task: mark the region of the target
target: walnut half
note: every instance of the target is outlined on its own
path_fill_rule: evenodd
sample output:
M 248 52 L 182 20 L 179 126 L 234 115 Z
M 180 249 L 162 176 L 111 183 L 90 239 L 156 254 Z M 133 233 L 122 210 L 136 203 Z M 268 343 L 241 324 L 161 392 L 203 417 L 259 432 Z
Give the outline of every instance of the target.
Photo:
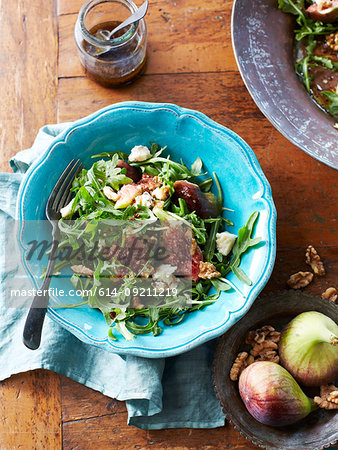
M 248 356 L 248 352 L 240 352 L 236 358 L 230 371 L 230 378 L 232 381 L 236 381 L 241 373 L 246 367 L 246 360 Z
M 338 31 L 336 32 L 326 36 L 326 42 L 327 44 L 332 50 L 337 51 L 338 51 Z
M 336 409 L 338 409 L 338 389 L 336 386 L 332 385 L 328 385 L 324 386 L 320 386 L 320 396 L 318 396 L 314 397 L 314 402 L 321 408 L 329 410 Z
M 314 277 L 313 273 L 309 272 L 301 272 L 291 275 L 287 283 L 292 289 L 300 289 L 305 287 L 309 284 L 310 284 Z
M 322 293 L 321 297 L 324 299 L 326 299 L 332 302 L 336 302 L 338 296 L 337 289 L 333 287 L 329 287 L 326 291 Z
M 313 271 L 316 275 L 323 276 L 325 275 L 325 271 L 323 263 L 320 258 L 320 257 L 315 249 L 312 245 L 309 245 L 306 251 L 306 263 L 311 266 L 311 267 Z
M 215 267 L 212 263 L 200 261 L 199 270 L 199 274 L 198 276 L 203 279 L 209 279 L 216 278 L 221 276 L 221 273 L 217 271 Z

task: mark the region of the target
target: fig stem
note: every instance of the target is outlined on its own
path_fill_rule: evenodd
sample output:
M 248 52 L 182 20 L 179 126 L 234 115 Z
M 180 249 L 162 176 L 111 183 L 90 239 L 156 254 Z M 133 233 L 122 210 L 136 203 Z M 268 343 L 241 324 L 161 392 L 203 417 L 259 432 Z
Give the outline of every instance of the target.
M 320 329 L 317 329 L 316 333 L 315 331 L 313 337 L 318 343 L 323 342 L 333 345 L 337 345 L 338 343 L 338 338 L 331 330 L 326 327 L 321 327 Z
M 314 410 L 318 409 L 318 405 L 316 404 L 312 398 L 309 398 L 311 406 L 311 412 L 316 411 Z
M 330 344 L 334 346 L 337 345 L 338 345 L 338 337 L 332 334 L 330 337 Z

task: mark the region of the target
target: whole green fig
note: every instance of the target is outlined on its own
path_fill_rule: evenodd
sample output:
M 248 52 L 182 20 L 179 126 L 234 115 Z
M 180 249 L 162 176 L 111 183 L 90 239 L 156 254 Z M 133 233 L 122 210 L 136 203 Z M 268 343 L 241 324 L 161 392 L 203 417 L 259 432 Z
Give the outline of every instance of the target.
M 296 380 L 305 386 L 318 386 L 333 382 L 338 376 L 338 326 L 333 320 L 321 313 L 314 311 L 302 313 L 293 319 L 282 332 L 279 344 L 279 352 L 281 364 L 291 373 Z

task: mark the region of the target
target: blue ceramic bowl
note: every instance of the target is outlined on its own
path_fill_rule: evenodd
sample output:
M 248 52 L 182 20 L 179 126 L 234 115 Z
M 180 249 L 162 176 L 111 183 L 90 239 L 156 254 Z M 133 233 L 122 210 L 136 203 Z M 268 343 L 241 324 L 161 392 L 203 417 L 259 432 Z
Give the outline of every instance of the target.
M 234 211 L 226 214 L 235 224 L 231 231 L 236 233 L 253 211 L 258 210 L 260 214 L 254 235 L 262 237 L 264 244 L 243 255 L 241 266 L 254 283 L 250 286 L 244 285 L 231 273 L 228 277 L 237 287 L 241 294 L 233 290 L 223 293 L 218 301 L 203 310 L 188 314 L 183 322 L 175 327 L 163 327 L 163 333 L 155 338 L 152 334 L 139 336 L 130 342 L 122 338 L 114 342 L 108 338 L 108 327 L 101 312 L 86 306 L 72 309 L 49 308 L 47 313 L 50 318 L 64 327 L 84 342 L 112 352 L 149 357 L 168 357 L 184 352 L 225 332 L 247 312 L 268 280 L 274 265 L 276 245 L 275 231 L 276 225 L 276 213 L 269 185 L 253 152 L 239 136 L 200 113 L 173 105 L 136 102 L 128 102 L 112 105 L 74 123 L 53 141 L 46 152 L 31 166 L 22 183 L 19 195 L 17 216 L 21 221 L 20 243 L 23 250 L 23 261 L 29 275 L 36 287 L 40 286 L 42 265 L 47 265 L 46 261 L 26 261 L 25 232 L 24 220 L 45 220 L 44 208 L 49 194 L 64 168 L 72 158 L 80 158 L 87 167 L 92 164 L 91 155 L 117 149 L 128 152 L 135 145 L 148 145 L 151 141 L 167 146 L 174 161 L 182 158 L 188 166 L 200 155 L 208 172 L 216 171 L 224 192 L 224 205 Z M 70 280 L 54 277 L 50 286 L 67 291 L 72 288 Z M 66 304 L 74 302 L 74 297 L 51 298 L 51 303 Z

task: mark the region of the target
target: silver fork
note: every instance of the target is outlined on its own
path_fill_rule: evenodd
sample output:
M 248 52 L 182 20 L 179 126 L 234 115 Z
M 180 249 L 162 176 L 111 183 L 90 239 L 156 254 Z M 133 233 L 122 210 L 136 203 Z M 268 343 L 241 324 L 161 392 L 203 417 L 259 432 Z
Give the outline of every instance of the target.
M 70 202 L 72 194 L 70 189 L 76 176 L 82 168 L 82 163 L 78 160 L 73 159 L 68 165 L 61 175 L 54 187 L 50 195 L 46 204 L 45 213 L 48 220 L 52 226 L 52 248 L 49 256 L 49 260 L 44 280 L 40 289 L 43 295 L 39 296 L 37 294 L 34 298 L 27 316 L 23 333 L 23 341 L 26 347 L 32 350 L 36 350 L 40 346 L 42 329 L 49 301 L 49 293 L 48 293 L 55 262 L 55 258 L 59 243 L 57 239 L 58 235 L 58 228 L 57 223 L 61 216 L 60 210 Z

